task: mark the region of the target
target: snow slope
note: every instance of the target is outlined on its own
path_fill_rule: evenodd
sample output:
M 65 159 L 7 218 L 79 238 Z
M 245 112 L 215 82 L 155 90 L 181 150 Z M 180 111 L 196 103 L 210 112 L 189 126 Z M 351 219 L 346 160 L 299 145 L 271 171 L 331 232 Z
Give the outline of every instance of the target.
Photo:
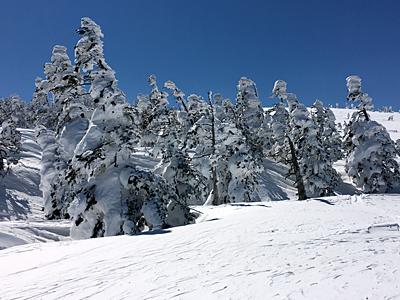
M 400 299 L 400 233 L 397 226 L 370 227 L 376 225 L 393 224 L 400 221 L 400 198 L 396 196 L 371 196 L 344 196 L 305 201 L 285 201 L 249 204 L 235 204 L 218 207 L 200 207 L 203 212 L 200 224 L 137 235 L 43 244 L 33 244 L 9 248 L 0 252 L 0 299 L 330 299 Z
M 223 205 L 218 207 L 203 206 L 194 208 L 201 213 L 196 224 L 130 236 L 122 236 L 71 242 L 69 235 L 69 221 L 48 221 L 43 218 L 38 172 L 40 149 L 34 141 L 32 131 L 22 130 L 24 151 L 18 165 L 0 183 L 0 250 L 0 299 L 400 299 L 400 195 L 397 190 L 390 194 L 378 195 L 362 195 L 345 176 L 342 161 L 334 165 L 342 175 L 343 183 L 335 192 L 339 196 L 297 201 L 292 179 L 283 179 L 286 167 L 268 160 L 264 162 L 265 172 L 259 175 L 261 203 Z M 400 139 L 400 114 L 372 112 L 371 117 L 386 126 L 393 139 Z M 136 158 L 141 168 L 150 168 L 158 162 L 139 152 Z M 333 109 L 338 121 L 342 123 L 353 110 Z M 393 122 L 387 119 L 393 114 Z
M 42 210 L 43 206 L 42 193 L 39 188 L 40 181 L 39 168 L 39 164 L 41 156 L 41 149 L 34 140 L 34 131 L 26 129 L 19 129 L 22 135 L 21 142 L 23 151 L 19 156 L 20 158 L 18 164 L 10 168 L 9 172 L 4 178 L 0 178 L 0 250 L 6 248 L 29 243 L 38 242 L 59 241 L 69 238 L 70 221 L 64 221 L 61 222 L 45 220 Z

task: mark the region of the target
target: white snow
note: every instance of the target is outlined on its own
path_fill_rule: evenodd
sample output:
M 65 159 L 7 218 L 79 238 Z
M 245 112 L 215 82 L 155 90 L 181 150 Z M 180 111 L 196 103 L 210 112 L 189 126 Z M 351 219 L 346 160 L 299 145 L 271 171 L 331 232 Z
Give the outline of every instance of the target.
M 218 206 L 195 206 L 195 210 L 201 212 L 196 224 L 133 235 L 73 241 L 69 237 L 70 221 L 45 221 L 42 210 L 39 171 L 40 150 L 33 140 L 33 131 L 22 130 L 23 153 L 19 162 L 0 183 L 0 288 L 0 299 L 400 299 L 400 196 L 398 189 L 389 194 L 362 195 L 345 175 L 342 161 L 336 162 L 335 167 L 344 181 L 335 191 L 338 196 L 297 201 L 292 178 L 284 179 L 286 166 L 265 160 L 263 173 L 259 174 L 261 203 L 240 203 Z M 400 139 L 400 113 L 370 112 L 371 118 L 385 126 L 393 140 Z M 142 168 L 155 166 L 157 161 L 139 152 L 136 158 Z M 343 123 L 354 110 L 332 108 L 338 122 Z M 393 115 L 393 122 L 387 119 Z

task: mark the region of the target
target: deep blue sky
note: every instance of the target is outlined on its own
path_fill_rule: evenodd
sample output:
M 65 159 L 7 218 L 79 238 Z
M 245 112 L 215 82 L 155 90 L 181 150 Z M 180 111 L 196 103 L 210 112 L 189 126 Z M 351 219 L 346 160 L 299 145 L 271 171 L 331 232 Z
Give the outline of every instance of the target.
M 172 80 L 186 95 L 197 94 L 206 97 L 209 90 L 221 94 L 226 98 L 235 99 L 237 83 L 241 76 L 246 76 L 256 82 L 263 105 L 270 106 L 277 100 L 268 98 L 276 80 L 281 79 L 288 83 L 288 91 L 297 95 L 299 101 L 309 106 L 318 98 L 326 105 L 339 103 L 340 107 L 344 107 L 347 95 L 345 78 L 350 75 L 359 75 L 363 82 L 362 90 L 371 96 L 376 108 L 392 105 L 397 112 L 400 108 L 400 0 L 323 1 L 275 0 L 239 1 L 235 0 L 169 1 L 165 0 L 139 1 L 98 0 L 94 1 L 40 1 L 0 0 L 0 98 L 17 92 L 27 103 L 31 100 L 36 76 L 43 77 L 43 64 L 50 61 L 53 46 L 59 44 L 67 47 L 73 61 L 73 49 L 80 37 L 74 30 L 80 28 L 80 17 L 89 17 L 101 26 L 104 36 L 104 50 L 106 61 L 115 71 L 120 87 L 131 101 L 135 99 L 138 93 L 150 94 L 147 78 L 154 73 L 160 86 L 167 80 Z

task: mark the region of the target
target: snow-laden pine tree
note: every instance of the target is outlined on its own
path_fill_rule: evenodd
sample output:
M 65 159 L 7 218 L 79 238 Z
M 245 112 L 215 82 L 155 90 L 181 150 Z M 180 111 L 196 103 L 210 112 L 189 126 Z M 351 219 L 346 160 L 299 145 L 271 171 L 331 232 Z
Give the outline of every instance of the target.
M 18 160 L 15 155 L 20 153 L 22 151 L 21 146 L 21 132 L 17 131 L 15 122 L 11 119 L 3 120 L 0 130 L 0 175 L 4 177 L 8 169 L 11 164 L 17 164 Z
M 69 140 L 64 143 L 66 147 L 70 146 L 68 153 L 73 154 L 73 151 L 83 135 L 82 132 L 85 132 L 88 126 L 88 120 L 87 116 L 90 115 L 91 104 L 91 97 L 83 87 L 83 74 L 75 71 L 69 58 L 66 52 L 66 47 L 57 45 L 53 49 L 51 63 L 46 63 L 45 68 L 46 80 L 42 82 L 42 85 L 47 86 L 47 90 L 53 94 L 54 101 L 59 107 L 60 114 L 59 114 L 56 127 L 56 132 L 59 135 L 69 127 L 74 127 L 73 131 L 77 134 L 74 141 Z
M 143 128 L 141 132 L 141 145 L 144 146 L 153 147 L 157 141 L 159 134 L 163 127 L 168 126 L 168 118 L 169 110 L 168 105 L 169 103 L 167 99 L 168 93 L 163 91 L 159 91 L 156 81 L 156 75 L 151 75 L 148 80 L 149 85 L 151 85 L 152 89 L 151 93 L 148 97 L 142 98 L 142 101 L 138 104 L 145 107 L 143 111 L 141 120 L 141 124 L 143 124 Z M 145 101 L 146 105 L 143 105 Z
M 367 193 L 386 192 L 399 182 L 400 176 L 398 164 L 395 159 L 397 154 L 394 144 L 384 126 L 370 119 L 367 110 L 372 108 L 371 98 L 365 93 L 361 92 L 361 79 L 357 76 L 350 76 L 346 78 L 348 90 L 348 100 L 359 101 L 358 111 L 353 114 L 350 120 L 345 127 L 344 145 L 346 152 L 346 159 L 345 170 L 349 176 L 357 186 Z
M 33 99 L 29 102 L 27 110 L 29 114 L 30 126 L 31 128 L 35 128 L 37 126 L 43 126 L 50 130 L 55 130 L 56 128 L 59 112 L 60 114 L 59 108 L 55 104 L 52 98 L 49 103 L 49 92 L 47 83 L 43 84 L 44 80 L 40 77 L 36 77 L 35 84 L 36 88 L 33 95 Z
M 336 119 L 334 114 L 329 107 L 324 107 L 322 101 L 316 100 L 311 108 L 311 116 L 314 122 L 318 127 L 318 136 L 321 140 L 323 148 L 326 154 L 332 162 L 336 162 L 338 160 L 343 158 L 342 147 L 342 138 L 336 127 Z
M 192 159 L 187 151 L 182 140 L 184 129 L 187 125 L 187 113 L 172 109 L 167 110 L 161 109 L 159 120 L 153 123 L 158 125 L 158 138 L 152 152 L 154 156 L 161 156 L 161 160 L 156 169 L 169 184 L 174 188 L 176 193 L 181 201 L 189 205 L 196 205 L 203 204 L 206 200 L 208 188 L 206 178 L 194 165 Z M 184 116 L 183 120 L 178 116 Z M 193 98 L 189 95 L 189 99 Z
M 46 217 L 50 219 L 69 218 L 68 208 L 73 199 L 74 193 L 66 178 L 68 165 L 69 161 L 73 158 L 75 149 L 77 145 L 85 134 L 89 124 L 87 116 L 88 109 L 85 103 L 90 103 L 90 97 L 82 86 L 82 80 L 83 74 L 75 72 L 64 46 L 54 46 L 51 61 L 53 62 L 45 64 L 45 68 L 46 80 L 41 82 L 41 87 L 48 93 L 52 93 L 54 99 L 60 111 L 55 128 L 54 139 L 54 143 L 48 143 L 46 138 L 51 136 L 49 130 L 38 130 L 38 139 L 45 154 L 47 151 L 46 146 L 51 148 L 54 176 L 50 177 L 51 167 L 48 163 L 49 157 L 44 156 L 42 159 L 42 168 L 47 168 L 46 172 L 47 176 L 43 176 L 41 182 L 41 187 L 44 192 L 44 209 Z M 41 133 L 46 134 L 44 138 L 39 137 Z
M 47 92 L 40 89 L 41 83 L 44 80 L 38 76 L 35 81 L 36 90 L 33 95 L 33 99 L 28 103 L 27 111 L 29 115 L 29 120 L 30 128 L 34 128 L 38 125 L 44 125 L 44 120 L 47 118 L 49 110 L 49 106 Z
M 232 121 L 221 114 L 222 109 L 218 109 L 222 102 L 218 94 L 217 101 L 212 101 L 210 91 L 208 104 L 197 97 L 190 97 L 187 99 L 196 99 L 197 106 L 202 112 L 203 116 L 197 120 L 186 136 L 185 146 L 189 149 L 193 149 L 195 152 L 193 160 L 198 159 L 198 168 L 202 170 L 204 175 L 207 175 L 204 171 L 207 169 L 211 192 L 207 203 L 218 205 L 224 203 L 235 202 L 258 201 L 257 186 L 258 182 L 255 174 L 258 170 L 258 164 L 254 159 L 245 138 L 242 133 Z M 217 112 L 222 120 L 216 118 Z
M 234 120 L 238 128 L 244 136 L 249 147 L 255 157 L 260 158 L 263 156 L 263 145 L 262 140 L 259 134 L 259 131 L 262 126 L 264 118 L 264 114 L 261 103 L 259 100 L 256 84 L 251 80 L 243 76 L 239 81 L 237 88 L 238 92 L 236 97 L 235 112 Z
M 339 184 L 339 176 L 332 166 L 334 161 L 327 153 L 330 149 L 327 140 L 323 138 L 323 133 L 311 117 L 309 112 L 303 104 L 299 103 L 294 94 L 286 93 L 286 83 L 280 80 L 275 83 L 273 94 L 281 98 L 281 100 L 286 98 L 289 108 L 288 114 L 283 103 L 277 103 L 271 113 L 269 112 L 273 121 L 271 126 L 274 133 L 274 137 L 275 143 L 273 147 L 273 153 L 276 160 L 289 165 L 290 169 L 287 175 L 295 175 L 295 183 L 298 190 L 299 200 L 303 200 L 309 197 L 323 196 L 331 194 L 333 189 Z M 322 118 L 318 121 L 322 122 Z
M 132 156 L 139 141 L 138 132 L 134 123 L 134 114 L 122 91 L 118 89 L 113 70 L 106 63 L 103 54 L 102 32 L 99 26 L 89 18 L 83 18 L 81 26 L 77 32 L 82 36 L 75 48 L 76 60 L 76 71 L 82 70 L 85 74 L 85 79 L 90 85 L 90 93 L 96 104 L 88 130 L 75 150 L 75 155 L 72 160 L 67 179 L 77 187 L 75 191 L 77 195 L 70 209 L 74 221 L 71 231 L 71 238 L 85 238 L 135 233 L 146 229 L 159 229 L 174 225 L 186 224 L 192 221 L 188 207 L 180 203 L 177 196 L 163 178 L 145 170 L 141 170 L 137 167 Z
M 175 191 L 181 201 L 187 205 L 202 205 L 206 200 L 208 188 L 207 179 L 202 173 L 197 170 L 193 164 L 191 158 L 187 152 L 179 147 L 170 142 L 166 142 L 166 149 L 163 150 L 162 159 L 158 167 L 161 171 L 162 176 L 170 185 Z
M 273 111 L 268 113 L 272 116 L 272 122 L 271 126 L 273 134 L 274 143 L 271 152 L 276 161 L 289 165 L 289 169 L 286 177 L 293 175 L 295 176 L 295 187 L 297 188 L 298 200 L 303 200 L 307 199 L 306 191 L 301 173 L 298 159 L 296 149 L 293 142 L 293 138 L 290 133 L 292 129 L 290 122 L 290 116 L 286 109 L 286 105 L 282 100 L 288 98 L 288 94 L 286 94 L 286 83 L 282 80 L 277 80 L 272 91 L 272 97 L 276 96 L 280 98 L 281 102 L 274 105 Z
M 17 94 L 13 94 L 9 97 L 4 98 L 6 99 L 0 98 L 0 123 L 1 123 L 8 119 L 14 123 L 17 128 L 30 128 L 29 118 L 29 114 L 27 110 L 26 102 L 21 99 Z
M 301 173 L 307 197 L 314 197 L 331 195 L 333 191 L 339 184 L 340 176 L 333 167 L 334 160 L 330 155 L 330 146 L 329 141 L 324 138 L 320 131 L 320 128 L 312 119 L 308 110 L 303 104 L 299 103 L 294 94 L 287 94 L 287 100 L 289 105 L 290 121 L 290 132 L 291 138 L 296 149 L 296 155 L 297 155 Z

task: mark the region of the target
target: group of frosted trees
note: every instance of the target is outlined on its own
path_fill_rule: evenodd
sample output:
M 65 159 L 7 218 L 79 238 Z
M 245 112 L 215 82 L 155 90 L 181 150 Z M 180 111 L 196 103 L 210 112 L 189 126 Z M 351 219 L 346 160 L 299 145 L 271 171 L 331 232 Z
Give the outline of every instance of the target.
M 27 107 L 22 107 L 17 94 L 0 101 L 0 118 L 3 123 L 1 135 L 5 137 L 16 131 L 16 127 L 35 128 L 38 142 L 42 148 L 41 188 L 43 192 L 46 216 L 50 219 L 73 219 L 71 236 L 76 239 L 136 233 L 192 223 L 195 217 L 188 206 L 193 205 L 259 201 L 257 190 L 257 172 L 262 172 L 262 159 L 271 159 L 288 166 L 287 176 L 294 177 L 299 199 L 331 195 L 341 179 L 332 164 L 346 156 L 346 170 L 356 185 L 366 192 L 384 191 L 398 182 L 399 175 L 394 144 L 383 127 L 369 118 L 367 110 L 371 106 L 369 97 L 361 91 L 361 80 L 355 76 L 348 77 L 349 100 L 360 100 L 359 110 L 346 126 L 344 140 L 336 128 L 333 112 L 317 100 L 309 110 L 297 100 L 294 94 L 286 93 L 286 83 L 278 79 L 271 93 L 281 100 L 264 113 L 255 83 L 244 77 L 240 78 L 235 103 L 209 91 L 206 99 L 194 94 L 187 96 L 170 80 L 159 89 L 154 74 L 149 77 L 150 95 L 139 94 L 133 105 L 128 103 L 123 92 L 118 88 L 115 73 L 106 63 L 103 53 L 102 33 L 99 26 L 89 18 L 82 18 L 81 26 L 77 31 L 81 38 L 75 47 L 75 65 L 69 59 L 64 46 L 54 46 L 51 62 L 44 66 L 45 79 L 37 78 L 35 95 Z M 138 149 L 144 149 L 160 161 L 153 169 L 144 168 L 134 162 Z M 170 107 L 168 96 L 174 98 L 179 107 Z M 11 152 L 10 141 L 6 151 Z M 2 150 L 6 140 L 2 138 Z

